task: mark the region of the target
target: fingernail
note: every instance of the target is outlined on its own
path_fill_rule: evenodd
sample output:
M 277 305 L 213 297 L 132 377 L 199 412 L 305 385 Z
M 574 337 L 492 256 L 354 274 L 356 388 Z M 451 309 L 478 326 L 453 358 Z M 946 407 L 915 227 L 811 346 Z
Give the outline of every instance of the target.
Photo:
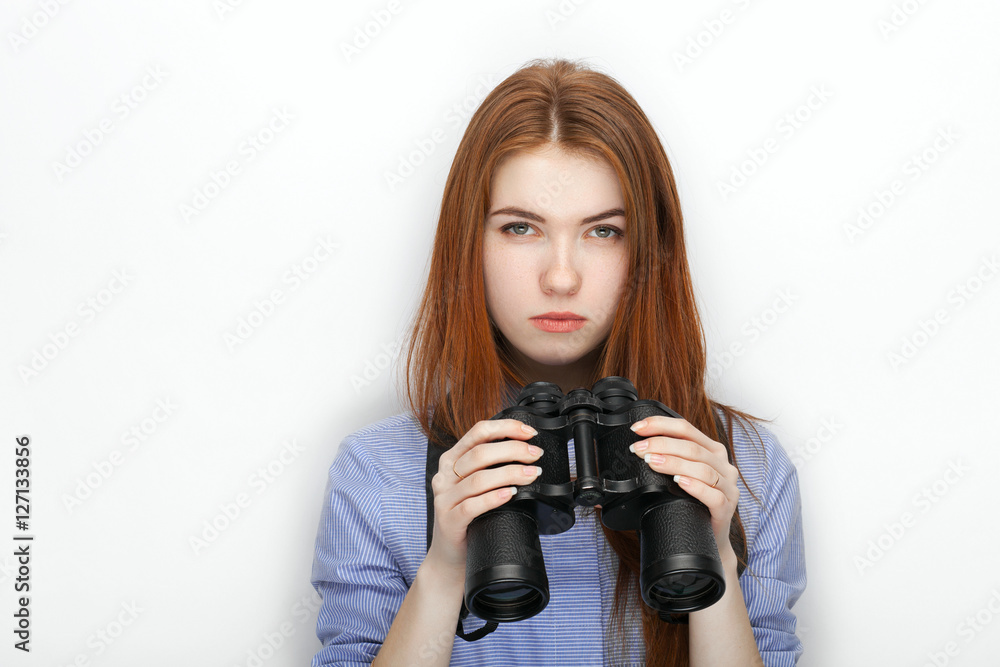
M 647 453 L 644 457 L 644 461 L 649 464 L 660 464 L 664 462 L 664 456 L 660 454 Z
M 526 424 L 521 424 L 521 430 L 526 433 L 530 435 L 534 436 L 538 434 L 536 430 L 530 426 Z
M 501 498 L 510 498 L 516 493 L 517 489 L 516 487 L 507 487 L 499 490 Z
M 539 466 L 523 466 L 523 473 L 528 476 L 537 476 L 541 474 L 542 470 Z
M 648 447 L 648 443 L 645 441 L 640 441 L 630 445 L 629 448 L 632 453 L 636 453 L 644 451 Z
M 686 477 L 678 475 L 675 475 L 673 478 L 674 481 L 680 485 L 685 486 L 690 485 L 690 479 Z
M 528 446 L 529 453 L 533 456 L 539 456 L 543 454 L 543 450 L 539 447 L 532 445 Z
M 646 426 L 647 421 L 643 420 L 636 423 L 630 426 L 631 430 L 636 431 L 641 429 Z

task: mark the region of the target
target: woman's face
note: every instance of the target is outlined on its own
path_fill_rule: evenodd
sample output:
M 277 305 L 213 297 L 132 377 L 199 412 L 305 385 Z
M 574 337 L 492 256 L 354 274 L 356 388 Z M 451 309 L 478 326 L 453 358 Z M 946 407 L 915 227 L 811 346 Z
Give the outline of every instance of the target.
M 551 144 L 542 149 L 510 155 L 493 175 L 491 200 L 484 233 L 484 271 L 487 306 L 493 321 L 513 348 L 515 359 L 531 379 L 583 382 L 591 374 L 602 344 L 610 331 L 628 270 L 623 197 L 616 174 L 607 161 L 572 155 Z

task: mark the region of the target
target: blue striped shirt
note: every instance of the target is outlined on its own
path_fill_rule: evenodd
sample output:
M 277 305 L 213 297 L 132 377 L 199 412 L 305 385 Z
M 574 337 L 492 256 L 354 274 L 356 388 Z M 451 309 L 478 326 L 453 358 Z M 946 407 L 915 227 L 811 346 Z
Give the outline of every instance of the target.
M 324 646 L 313 659 L 312 666 L 371 665 L 426 554 L 426 505 L 425 486 L 426 440 L 412 414 L 401 414 L 377 422 L 345 438 L 331 465 L 315 548 L 311 582 L 323 599 L 317 622 L 317 634 Z M 497 631 L 471 643 L 455 637 L 450 665 L 485 667 L 524 665 L 566 667 L 643 665 L 645 651 L 637 602 L 630 600 L 625 626 L 629 655 L 616 653 L 618 642 L 605 627 L 613 606 L 618 558 L 606 541 L 593 510 L 578 508 L 575 527 L 559 535 L 540 535 L 550 590 L 550 601 L 541 613 L 517 623 L 500 623 Z M 764 447 L 734 426 L 734 451 L 741 472 L 761 503 L 753 499 L 741 481 L 739 509 L 746 534 L 749 558 L 740 583 L 756 643 L 767 667 L 794 665 L 802 651 L 792 607 L 806 584 L 799 491 L 796 470 L 773 435 L 758 424 Z M 464 623 L 466 633 L 481 626 L 484 622 L 470 615 Z M 571 471 L 575 477 L 574 447 L 569 447 Z

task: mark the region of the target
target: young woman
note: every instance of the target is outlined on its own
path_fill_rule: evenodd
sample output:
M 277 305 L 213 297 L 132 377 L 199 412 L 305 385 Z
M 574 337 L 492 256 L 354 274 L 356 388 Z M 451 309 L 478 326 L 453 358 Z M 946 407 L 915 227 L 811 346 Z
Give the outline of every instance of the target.
M 686 258 L 680 207 L 670 165 L 653 128 L 633 98 L 614 79 L 569 61 L 531 62 L 492 90 L 470 121 L 447 180 L 426 289 L 413 328 L 405 370 L 411 412 L 383 420 L 346 438 L 331 467 L 314 560 L 313 583 L 323 599 L 316 632 L 324 645 L 312 665 L 702 665 L 706 666 L 793 665 L 802 651 L 790 609 L 806 586 L 797 475 L 775 437 L 745 414 L 710 400 L 705 391 L 706 351 Z M 475 517 L 510 500 L 513 487 L 530 483 L 547 462 L 528 442 L 534 433 L 517 420 L 490 420 L 530 381 L 554 382 L 567 392 L 613 374 L 632 380 L 640 398 L 655 398 L 685 418 L 651 418 L 632 426 L 643 439 L 632 448 L 653 470 L 673 476 L 683 489 L 707 506 L 726 577 L 726 593 L 714 606 L 689 614 L 687 624 L 665 622 L 643 603 L 637 585 L 639 562 L 637 534 L 603 528 L 598 510 L 579 510 L 575 527 L 561 534 L 540 536 L 551 595 L 547 608 L 529 619 L 506 624 L 475 642 L 455 637 L 464 592 L 467 527 Z M 458 441 L 442 454 L 433 480 L 433 543 L 426 549 L 425 460 L 432 424 Z M 471 615 L 463 622 L 466 634 L 484 624 Z

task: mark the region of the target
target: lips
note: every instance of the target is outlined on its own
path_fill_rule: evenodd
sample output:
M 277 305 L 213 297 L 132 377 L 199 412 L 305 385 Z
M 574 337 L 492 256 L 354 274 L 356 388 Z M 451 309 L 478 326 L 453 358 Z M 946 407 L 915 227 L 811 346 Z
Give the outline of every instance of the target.
M 551 312 L 530 318 L 533 325 L 543 331 L 554 333 L 566 333 L 578 330 L 584 326 L 587 320 L 583 317 L 571 312 L 566 311 L 562 312 Z

